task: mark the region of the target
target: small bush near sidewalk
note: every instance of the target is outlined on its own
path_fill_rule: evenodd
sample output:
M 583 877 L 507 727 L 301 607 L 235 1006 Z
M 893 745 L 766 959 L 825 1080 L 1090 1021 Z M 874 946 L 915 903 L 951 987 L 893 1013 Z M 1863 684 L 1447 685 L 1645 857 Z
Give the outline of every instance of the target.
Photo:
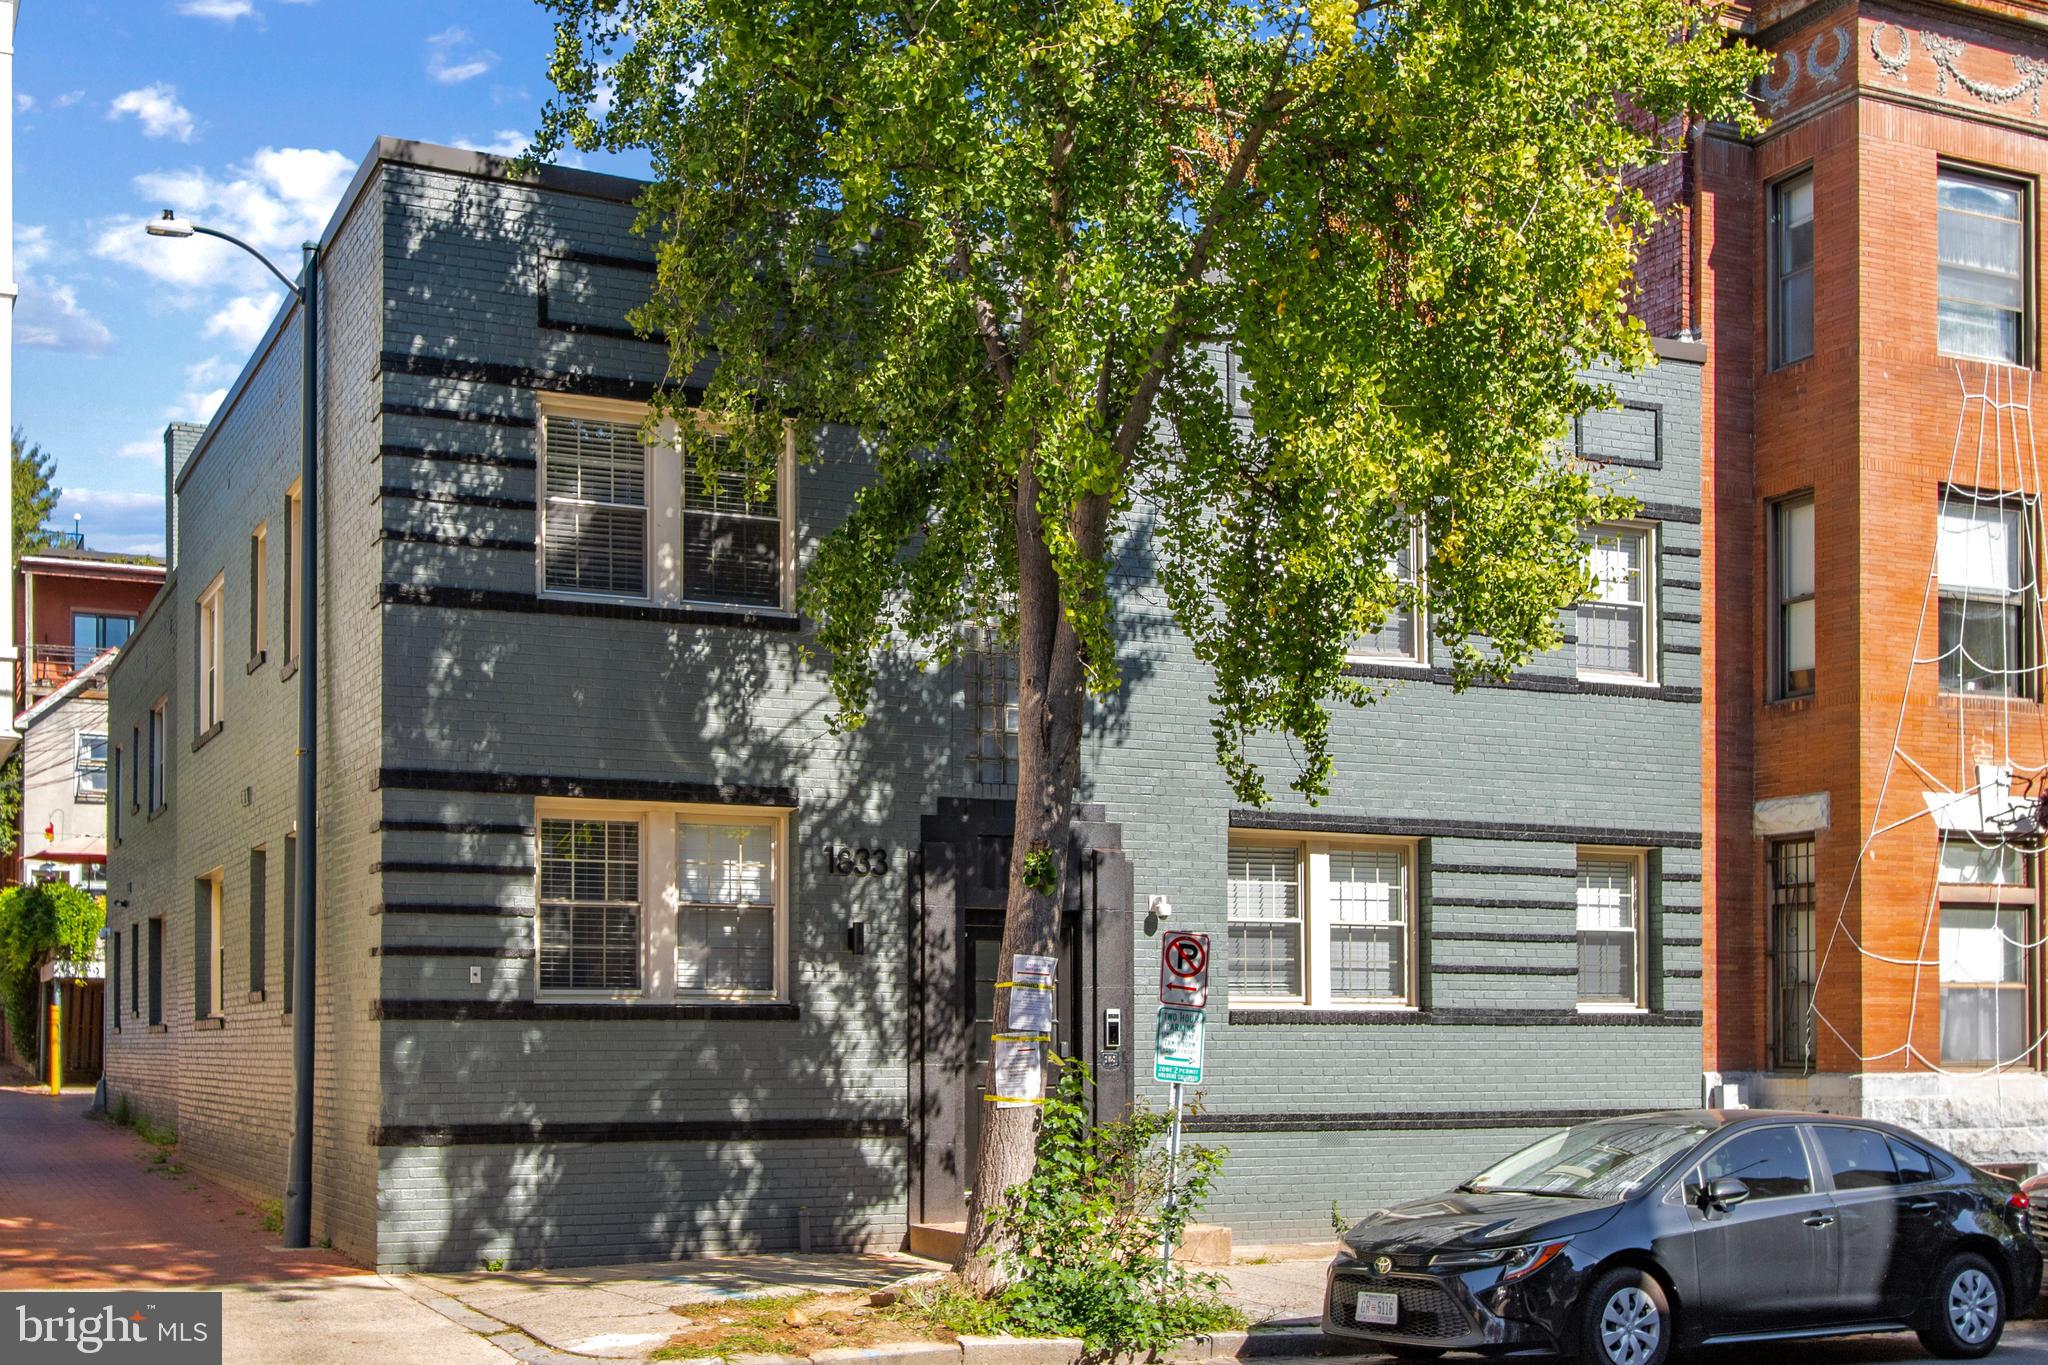
M 993 1216 L 1008 1284 L 995 1299 L 1015 1335 L 1082 1337 L 1092 1353 L 1143 1354 L 1187 1337 L 1240 1327 L 1244 1316 L 1222 1300 L 1220 1277 L 1160 1266 L 1161 1240 L 1177 1242 L 1207 1197 L 1224 1152 L 1186 1144 L 1170 1177 L 1164 1143 L 1173 1117 L 1141 1106 L 1123 1121 L 1090 1124 L 1087 1099 L 1093 1081 L 1084 1062 L 1054 1057 L 1060 1080 L 1043 1108 L 1033 1175 L 998 1204 Z
M 979 1296 L 951 1275 L 904 1285 L 896 1295 L 818 1294 L 756 1298 L 676 1307 L 686 1324 L 655 1356 L 665 1360 L 756 1354 L 805 1355 L 824 1349 L 923 1341 L 950 1342 L 963 1335 L 1081 1337 L 1090 1356 L 1144 1355 L 1187 1337 L 1242 1327 L 1244 1316 L 1220 1298 L 1220 1278 L 1176 1268 L 1164 1273 L 1158 1256 L 1162 1235 L 1176 1240 L 1205 1199 L 1223 1153 L 1184 1146 L 1170 1204 L 1163 1138 L 1172 1118 L 1143 1109 L 1123 1121 L 1090 1125 L 1086 1095 L 1092 1081 L 1084 1064 L 1057 1058 L 1061 1080 L 1043 1110 L 1035 1174 L 1008 1197 L 996 1215 L 1008 1285 L 992 1297 Z

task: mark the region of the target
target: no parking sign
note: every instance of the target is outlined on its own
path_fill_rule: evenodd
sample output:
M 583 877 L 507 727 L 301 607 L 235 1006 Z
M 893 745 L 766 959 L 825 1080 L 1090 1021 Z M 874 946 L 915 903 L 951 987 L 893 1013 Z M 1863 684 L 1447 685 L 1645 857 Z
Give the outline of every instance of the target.
M 1206 1008 L 1210 940 L 1207 934 L 1173 930 L 1162 939 L 1159 999 L 1163 1005 L 1199 1010 Z

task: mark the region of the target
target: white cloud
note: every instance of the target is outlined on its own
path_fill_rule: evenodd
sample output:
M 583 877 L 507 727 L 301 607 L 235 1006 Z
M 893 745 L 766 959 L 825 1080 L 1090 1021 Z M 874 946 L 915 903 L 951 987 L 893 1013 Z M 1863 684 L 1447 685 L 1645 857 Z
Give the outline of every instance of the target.
M 14 232 L 14 252 L 17 267 L 29 267 L 45 263 L 54 257 L 56 245 L 50 240 L 46 226 L 17 223 Z
M 127 442 L 117 448 L 116 454 L 122 458 L 155 461 L 162 459 L 164 452 L 162 438 L 152 437 Z
M 129 114 L 138 119 L 146 136 L 158 139 L 169 137 L 181 142 L 190 142 L 197 128 L 193 115 L 177 102 L 175 86 L 161 81 L 123 93 L 111 102 L 107 115 L 110 120 Z
M 165 411 L 166 421 L 180 421 L 208 425 L 227 396 L 228 388 L 223 385 L 215 388 L 189 391 L 181 396 L 179 401 Z
M 35 109 L 37 102 L 34 96 L 25 92 L 17 92 L 15 98 L 17 111 L 25 113 Z
M 504 157 L 516 157 L 525 151 L 532 141 L 530 135 L 513 129 L 503 129 L 486 139 L 475 139 L 459 136 L 451 139 L 451 144 L 458 147 Z
M 102 355 L 112 348 L 115 338 L 108 327 L 78 302 L 74 286 L 43 280 L 24 274 L 16 307 L 14 327 L 15 340 L 22 346 L 88 355 Z
M 265 148 L 219 175 L 199 168 L 156 171 L 136 176 L 132 183 L 150 211 L 135 217 L 101 221 L 93 246 L 95 255 L 138 269 L 161 283 L 192 292 L 224 288 L 247 294 L 275 287 L 267 271 L 230 245 L 209 238 L 165 239 L 146 237 L 143 227 L 163 207 L 246 240 L 288 273 L 296 273 L 301 242 L 318 236 L 353 175 L 356 161 L 340 152 L 298 148 Z
M 79 303 L 75 286 L 50 278 L 43 269 L 65 256 L 42 224 L 17 223 L 14 232 L 15 261 L 20 285 L 14 333 L 20 345 L 88 355 L 103 354 L 113 346 L 114 336 L 104 323 Z
M 61 525 L 77 514 L 89 544 L 97 549 L 123 553 L 162 552 L 164 535 L 162 494 L 68 487 L 61 490 L 53 521 Z
M 253 349 L 264 335 L 277 311 L 277 300 L 273 294 L 249 294 L 235 296 L 210 316 L 202 329 L 206 337 L 220 337 L 244 350 Z
M 57 110 L 67 109 L 80 102 L 85 98 L 86 92 L 82 90 L 74 90 L 54 98 L 50 103 L 51 108 Z
M 183 15 L 213 19 L 231 23 L 241 18 L 252 16 L 255 12 L 254 0 L 183 0 L 177 11 Z
M 451 85 L 465 82 L 485 74 L 498 62 L 497 54 L 475 43 L 468 31 L 460 27 L 452 27 L 427 38 L 428 57 L 427 70 L 430 76 L 439 83 Z

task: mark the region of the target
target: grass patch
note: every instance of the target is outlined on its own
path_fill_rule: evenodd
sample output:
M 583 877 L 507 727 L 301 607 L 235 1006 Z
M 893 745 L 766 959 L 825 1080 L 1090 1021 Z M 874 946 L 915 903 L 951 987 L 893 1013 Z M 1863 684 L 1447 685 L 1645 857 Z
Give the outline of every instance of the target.
M 744 1298 L 678 1306 L 670 1310 L 684 1323 L 652 1357 L 660 1361 L 683 1361 L 749 1354 L 805 1355 L 836 1347 L 867 1347 L 910 1342 L 952 1343 L 962 1336 L 1033 1335 L 1002 1301 L 984 1299 L 968 1291 L 956 1277 L 947 1276 L 902 1287 L 895 1301 L 875 1306 L 867 1293 L 803 1293 Z M 1204 1329 L 1214 1331 L 1244 1326 L 1244 1316 L 1228 1308 Z
M 270 1233 L 282 1233 L 282 1206 L 280 1200 L 268 1200 L 258 1205 L 260 1216 L 260 1226 L 263 1231 Z
M 908 1295 L 887 1306 L 872 1306 L 868 1292 L 853 1293 L 773 1295 L 678 1306 L 670 1310 L 684 1322 L 667 1343 L 653 1354 L 656 1360 L 682 1360 L 750 1354 L 804 1355 L 835 1347 L 864 1347 L 903 1342 L 952 1342 L 963 1332 L 972 1332 L 985 1324 L 967 1322 L 965 1314 L 932 1312 L 930 1299 Z

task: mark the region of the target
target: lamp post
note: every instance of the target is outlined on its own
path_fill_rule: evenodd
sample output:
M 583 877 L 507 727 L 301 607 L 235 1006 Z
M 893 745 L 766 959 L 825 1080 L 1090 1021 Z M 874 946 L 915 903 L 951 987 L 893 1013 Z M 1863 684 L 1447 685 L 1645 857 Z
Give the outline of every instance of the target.
M 288 1248 L 311 1246 L 312 1138 L 314 1115 L 314 1032 L 316 915 L 318 598 L 317 551 L 318 506 L 318 293 L 320 246 L 316 241 L 304 243 L 301 275 L 296 283 L 254 247 L 228 233 L 180 220 L 169 209 L 145 227 L 151 236 L 178 238 L 205 235 L 227 242 L 250 254 L 283 283 L 300 305 L 303 348 L 301 473 L 299 717 L 295 958 L 291 964 L 293 1025 L 293 1122 L 283 1214 L 283 1241 Z

